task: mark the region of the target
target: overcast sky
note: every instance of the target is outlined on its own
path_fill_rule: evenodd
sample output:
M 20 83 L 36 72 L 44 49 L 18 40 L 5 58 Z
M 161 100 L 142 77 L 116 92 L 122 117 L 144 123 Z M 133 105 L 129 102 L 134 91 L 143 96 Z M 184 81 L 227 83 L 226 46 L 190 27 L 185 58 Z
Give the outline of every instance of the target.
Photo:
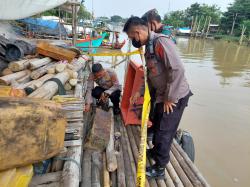
M 170 10 L 170 11 L 179 10 L 183 10 L 190 6 L 192 4 L 196 2 L 201 3 L 199 4 L 205 3 L 211 5 L 215 4 L 219 6 L 223 12 L 224 11 L 227 10 L 228 4 L 233 2 L 234 0 L 85 0 L 85 5 L 90 12 L 92 12 L 92 1 L 93 1 L 94 13 L 95 17 L 102 16 L 107 16 L 109 17 L 113 15 L 119 15 L 123 17 L 130 17 L 131 15 L 140 16 L 149 9 L 156 8 L 162 16 Z

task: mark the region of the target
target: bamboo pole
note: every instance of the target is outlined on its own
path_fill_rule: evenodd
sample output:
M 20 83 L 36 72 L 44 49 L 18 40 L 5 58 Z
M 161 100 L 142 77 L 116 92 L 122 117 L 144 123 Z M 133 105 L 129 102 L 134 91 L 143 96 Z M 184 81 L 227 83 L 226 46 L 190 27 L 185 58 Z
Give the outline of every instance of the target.
M 91 171 L 92 173 L 91 159 L 92 151 L 90 150 L 85 150 L 83 154 L 83 157 L 82 172 L 83 175 L 82 176 L 81 187 L 90 187 L 91 185 Z
M 193 185 L 196 186 L 202 186 L 201 182 L 198 179 L 187 164 L 183 158 L 174 146 L 171 146 L 171 150 L 173 153 L 173 154 L 178 161 L 180 165 L 183 169 L 183 170 L 186 174 L 190 180 Z
M 111 113 L 111 124 L 110 137 L 109 142 L 106 149 L 107 164 L 107 168 L 109 172 L 112 172 L 116 170 L 117 168 L 117 161 L 114 148 L 114 116 L 112 110 Z
M 174 147 L 178 150 L 181 155 L 185 160 L 189 166 L 196 175 L 203 185 L 203 186 L 208 187 L 210 186 L 205 179 L 201 173 L 198 169 L 190 159 L 186 153 L 184 151 L 177 143 L 174 139 L 173 143 Z
M 104 152 L 103 157 L 103 186 L 106 187 L 110 187 L 111 185 L 110 184 L 110 180 L 109 171 L 107 169 L 107 164 L 106 155 Z
M 126 145 L 125 136 L 122 126 L 121 121 L 121 119 L 118 119 L 118 123 L 122 137 L 121 135 L 121 145 L 123 154 L 124 166 L 125 171 L 126 183 L 127 187 L 134 187 L 136 183 L 136 181 L 134 181 L 134 178 L 131 165 L 130 162 L 130 160 L 127 147 Z
M 91 179 L 92 179 L 91 182 L 91 187 L 101 187 L 101 177 L 100 173 L 101 163 L 101 153 L 99 152 L 93 152 L 92 155 L 92 162 Z

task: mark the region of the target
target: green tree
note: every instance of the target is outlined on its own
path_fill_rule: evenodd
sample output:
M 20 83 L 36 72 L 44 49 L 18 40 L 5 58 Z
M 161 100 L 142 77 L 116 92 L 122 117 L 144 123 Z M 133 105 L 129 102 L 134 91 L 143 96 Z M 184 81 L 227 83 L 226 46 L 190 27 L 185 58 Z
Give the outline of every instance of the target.
M 177 27 L 181 27 L 185 26 L 185 15 L 184 11 L 174 11 L 169 14 L 166 14 L 164 17 L 163 23 L 166 24 L 174 26 L 175 28 Z
M 82 20 L 91 19 L 92 18 L 92 14 L 86 10 L 85 6 L 82 4 L 81 3 L 78 13 L 78 19 L 84 19 Z
M 250 37 L 250 20 L 245 20 L 244 22 L 243 20 L 243 25 L 246 26 L 246 30 L 245 35 L 248 35 L 246 36 Z
M 235 0 L 234 3 L 230 4 L 227 11 L 223 14 L 223 16 L 221 20 L 221 27 L 223 32 L 225 33 L 229 33 L 231 30 L 233 23 L 234 19 L 235 21 L 234 31 L 233 33 L 238 36 L 241 34 L 241 23 L 242 25 L 244 21 L 249 20 L 250 20 L 250 0 Z
M 118 15 L 113 15 L 115 16 L 111 16 L 111 21 L 114 22 L 122 22 L 123 18 L 122 17 Z

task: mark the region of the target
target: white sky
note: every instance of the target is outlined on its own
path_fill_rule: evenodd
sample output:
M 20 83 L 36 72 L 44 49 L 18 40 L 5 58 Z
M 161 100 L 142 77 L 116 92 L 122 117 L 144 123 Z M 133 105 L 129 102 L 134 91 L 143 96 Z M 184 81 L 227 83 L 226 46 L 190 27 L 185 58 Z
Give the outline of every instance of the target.
M 183 10 L 190 6 L 192 4 L 196 2 L 197 2 L 201 4 L 205 3 L 211 5 L 215 4 L 219 6 L 221 8 L 221 12 L 227 10 L 228 4 L 234 2 L 234 0 L 103 0 L 85 0 L 85 5 L 90 12 L 92 12 L 92 1 L 93 1 L 94 13 L 95 16 L 107 16 L 109 17 L 113 15 L 119 15 L 123 17 L 129 17 L 132 15 L 136 16 L 140 16 L 148 10 L 153 9 L 151 8 L 156 8 L 162 16 L 170 10 L 170 11 L 179 10 Z

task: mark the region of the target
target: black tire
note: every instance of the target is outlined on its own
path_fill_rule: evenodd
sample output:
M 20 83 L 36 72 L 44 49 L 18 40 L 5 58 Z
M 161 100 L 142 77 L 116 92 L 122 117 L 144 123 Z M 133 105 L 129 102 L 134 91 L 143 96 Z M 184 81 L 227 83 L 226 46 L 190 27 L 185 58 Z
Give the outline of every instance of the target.
M 181 138 L 181 144 L 182 148 L 186 153 L 192 162 L 194 162 L 195 158 L 195 151 L 194 142 L 192 137 L 191 134 L 185 131 L 184 130 Z

